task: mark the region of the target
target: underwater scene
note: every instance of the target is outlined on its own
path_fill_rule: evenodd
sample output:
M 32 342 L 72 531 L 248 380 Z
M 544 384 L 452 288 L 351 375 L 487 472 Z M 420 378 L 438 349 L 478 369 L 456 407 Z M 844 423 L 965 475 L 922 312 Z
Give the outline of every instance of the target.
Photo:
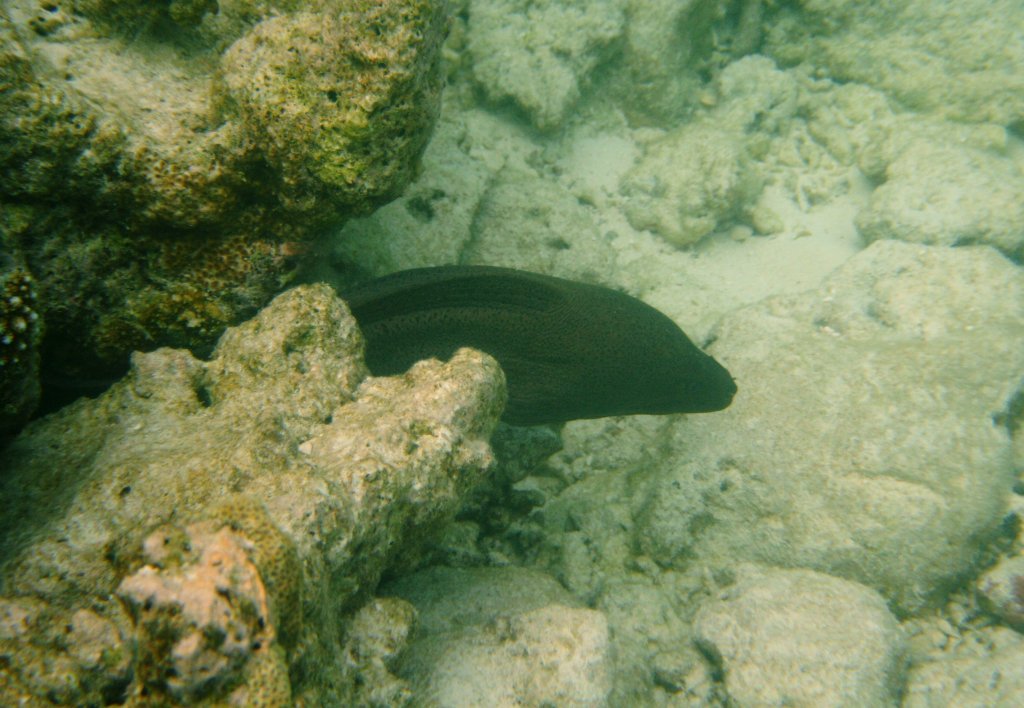
M 1024 2 L 1005 0 L 0 0 L 0 706 L 723 706 L 1020 706 L 1024 694 Z

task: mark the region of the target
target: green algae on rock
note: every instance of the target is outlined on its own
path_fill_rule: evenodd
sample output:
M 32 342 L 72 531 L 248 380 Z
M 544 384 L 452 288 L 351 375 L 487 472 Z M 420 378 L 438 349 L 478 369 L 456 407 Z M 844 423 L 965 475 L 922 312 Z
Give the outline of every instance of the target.
M 413 176 L 439 110 L 441 86 L 440 46 L 446 32 L 447 6 L 443 0 L 229 2 L 216 5 L 203 0 L 150 3 L 125 0 L 68 0 L 38 13 L 0 13 L 0 117 L 0 215 L 16 256 L 39 283 L 39 312 L 49 334 L 42 346 L 42 370 L 62 378 L 97 377 L 125 368 L 130 351 L 168 345 L 206 353 L 224 327 L 252 314 L 291 278 L 306 242 L 321 232 L 394 197 Z
M 440 43 L 445 34 L 444 2 L 349 1 L 265 19 L 229 48 L 221 60 L 227 114 L 237 116 L 281 177 L 285 200 L 313 207 L 310 183 L 319 187 L 318 202 L 343 204 L 350 214 L 363 214 L 397 195 L 412 178 L 440 109 Z
M 226 331 L 209 362 L 170 348 L 134 356 L 130 375 L 95 400 L 84 400 L 29 425 L 3 452 L 0 486 L 0 537 L 4 538 L 0 605 L 20 616 L 43 617 L 4 634 L 0 704 L 58 694 L 66 704 L 99 703 L 101 696 L 128 697 L 145 686 L 150 695 L 169 700 L 290 700 L 300 695 L 311 705 L 351 705 L 360 667 L 346 664 L 339 631 L 376 585 L 390 560 L 453 516 L 463 496 L 493 462 L 487 442 L 504 405 L 504 382 L 498 363 L 477 351 L 461 350 L 448 362 L 423 362 L 403 377 L 369 379 L 361 359 L 363 342 L 354 319 L 328 286 L 302 286 L 282 294 L 250 321 Z M 37 632 L 82 610 L 103 633 L 91 645 L 109 659 L 91 663 Z M 369 670 L 359 681 L 399 679 Z M 60 666 L 60 673 L 38 674 L 39 665 Z M 214 556 L 236 571 L 225 577 Z M 229 628 L 253 641 L 237 643 Z M 226 585 L 234 590 L 222 598 L 215 589 Z
M 166 2 L 151 2 L 135 0 L 65 0 L 63 8 L 87 17 L 111 30 L 130 34 L 163 30 L 170 28 L 179 30 L 196 27 L 208 13 L 216 13 L 218 9 L 218 0 L 166 0 Z M 63 9 L 57 4 L 50 12 L 56 12 Z

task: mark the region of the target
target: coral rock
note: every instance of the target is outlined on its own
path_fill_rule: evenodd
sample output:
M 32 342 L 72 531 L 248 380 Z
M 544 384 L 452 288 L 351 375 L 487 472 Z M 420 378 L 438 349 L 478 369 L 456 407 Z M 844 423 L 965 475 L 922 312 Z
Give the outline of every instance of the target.
M 702 607 L 694 621 L 699 645 L 721 665 L 730 698 L 740 705 L 893 705 L 897 700 L 905 672 L 905 644 L 899 624 L 889 612 L 881 596 L 859 584 L 808 571 L 757 570 L 748 566 L 741 569 L 741 578 L 718 599 Z
M 324 230 L 391 200 L 413 177 L 439 111 L 441 86 L 440 47 L 447 29 L 444 0 L 317 0 L 311 3 L 265 3 L 186 0 L 154 3 L 118 0 L 65 0 L 42 5 L 36 16 L 21 11 L 0 15 L 0 217 L 9 227 L 17 253 L 40 283 L 39 311 L 50 335 L 42 349 L 44 371 L 75 380 L 121 375 L 131 351 L 172 345 L 207 352 L 224 328 L 254 314 L 292 277 L 302 245 Z
M 725 320 L 712 350 L 741 381 L 753 382 L 722 415 L 689 418 L 678 429 L 680 453 L 653 486 L 638 529 L 641 547 L 659 562 L 689 562 L 689 558 L 746 560 L 780 566 L 809 568 L 865 583 L 903 611 L 919 610 L 937 602 L 976 568 L 979 544 L 998 535 L 1013 478 L 1010 429 L 1024 371 L 1024 271 L 986 246 L 954 249 L 879 240 L 837 269 L 817 291 L 773 298 L 737 311 Z
M 273 636 L 267 594 L 257 569 L 246 553 L 247 540 L 223 527 L 214 531 L 209 522 L 186 528 L 188 559 L 179 566 L 164 568 L 148 564 L 122 581 L 117 593 L 130 604 L 137 618 L 143 652 L 139 668 L 141 679 L 149 688 L 163 686 L 176 701 L 193 702 L 240 678 L 240 672 L 251 654 L 269 649 Z M 159 529 L 144 541 L 148 561 L 160 562 L 163 546 L 173 535 Z
M 424 361 L 400 378 L 366 378 L 361 335 L 343 302 L 325 285 L 298 287 L 279 296 L 254 319 L 226 332 L 209 362 L 170 348 L 134 356 L 131 374 L 98 399 L 82 401 L 32 424 L 4 450 L 0 483 L 0 531 L 7 544 L 0 576 L 5 593 L 75 610 L 91 610 L 139 645 L 128 682 L 123 673 L 87 670 L 54 648 L 37 648 L 31 621 L 11 660 L 14 667 L 51 666 L 59 657 L 72 703 L 86 679 L 100 684 L 96 691 L 130 695 L 142 689 L 177 700 L 206 699 L 279 704 L 300 696 L 309 705 L 352 704 L 359 665 L 349 664 L 339 634 L 347 613 L 365 602 L 387 566 L 453 517 L 463 498 L 493 462 L 487 441 L 503 410 L 505 396 L 502 372 L 494 360 L 474 350 L 459 350 L 449 362 Z M 56 678 L 32 679 L 28 668 L 16 670 L 17 695 L 44 695 Z M 132 610 L 131 619 L 110 599 L 116 592 Z M 288 689 L 289 672 L 300 681 Z
M 980 578 L 976 584 L 982 604 L 993 614 L 1006 624 L 1024 633 L 1024 553 L 1003 559 Z
M 622 0 L 603 0 L 599 2 L 553 2 L 549 0 L 500 0 L 496 2 L 469 2 L 469 51 L 474 60 L 473 69 L 476 80 L 493 100 L 511 98 L 527 113 L 534 125 L 543 130 L 556 130 L 579 99 L 595 67 L 611 53 L 613 41 L 623 32 L 624 17 Z

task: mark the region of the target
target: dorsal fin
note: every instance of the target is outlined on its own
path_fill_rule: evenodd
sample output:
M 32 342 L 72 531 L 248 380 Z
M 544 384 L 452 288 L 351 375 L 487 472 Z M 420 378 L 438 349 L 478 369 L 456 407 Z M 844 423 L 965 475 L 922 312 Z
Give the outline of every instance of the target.
M 392 316 L 448 308 L 486 308 L 521 311 L 546 311 L 565 300 L 564 294 L 551 284 L 553 279 L 504 268 L 484 266 L 442 266 L 401 271 L 360 286 L 343 295 L 357 319 L 365 326 Z

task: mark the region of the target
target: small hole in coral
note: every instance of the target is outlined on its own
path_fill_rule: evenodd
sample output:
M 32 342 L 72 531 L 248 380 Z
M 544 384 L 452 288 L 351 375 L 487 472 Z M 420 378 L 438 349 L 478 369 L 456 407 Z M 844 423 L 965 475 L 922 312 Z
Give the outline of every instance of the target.
M 208 388 L 204 385 L 196 385 L 195 390 L 196 396 L 200 404 L 205 408 L 207 408 L 213 405 L 213 398 Z

